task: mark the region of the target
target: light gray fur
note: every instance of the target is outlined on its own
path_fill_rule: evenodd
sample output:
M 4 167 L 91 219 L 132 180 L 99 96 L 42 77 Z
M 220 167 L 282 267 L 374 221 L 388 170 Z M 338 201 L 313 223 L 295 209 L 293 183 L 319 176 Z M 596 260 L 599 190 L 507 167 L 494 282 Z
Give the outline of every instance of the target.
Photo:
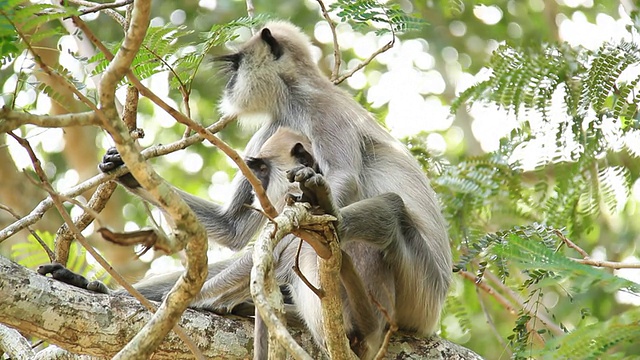
M 230 63 L 227 71 L 230 77 L 220 108 L 224 115 L 237 115 L 241 123 L 259 127 L 246 147 L 245 156 L 257 156 L 266 141 L 281 127 L 288 127 L 311 138 L 313 153 L 333 194 L 332 198 L 341 215 L 340 231 L 344 251 L 351 256 L 356 271 L 363 276 L 365 290 L 385 307 L 400 330 L 426 335 L 434 331 L 451 281 L 452 269 L 451 252 L 444 220 L 435 194 L 419 165 L 402 144 L 387 133 L 364 108 L 354 101 L 350 94 L 333 85 L 320 71 L 310 55 L 310 43 L 298 28 L 286 22 L 270 22 L 265 25 L 284 51 L 277 60 L 259 32 L 237 50 L 242 57 L 236 70 Z M 238 174 L 234 180 L 233 201 L 223 207 L 181 192 L 184 198 L 207 228 L 210 240 L 233 249 L 242 249 L 260 228 L 264 220 L 260 214 L 243 205 L 251 199 L 251 187 L 242 175 Z M 249 280 L 245 272 L 252 262 L 249 254 L 244 251 L 237 260 L 212 265 L 210 277 L 193 306 L 227 310 L 249 298 Z M 294 240 L 290 238 L 277 247 L 276 255 L 279 260 L 278 277 L 281 283 L 290 285 L 294 302 L 300 305 L 301 314 L 319 345 L 324 343 L 317 297 L 289 270 L 294 258 L 288 245 Z M 387 321 L 378 310 L 366 340 L 369 349 L 360 355 L 364 358 L 371 358 L 381 343 Z M 315 253 L 305 244 L 301 260 L 303 271 L 314 282 Z M 358 309 L 352 309 L 347 305 L 344 312 L 348 332 L 355 329 Z M 162 297 L 170 285 L 154 283 L 152 292 Z

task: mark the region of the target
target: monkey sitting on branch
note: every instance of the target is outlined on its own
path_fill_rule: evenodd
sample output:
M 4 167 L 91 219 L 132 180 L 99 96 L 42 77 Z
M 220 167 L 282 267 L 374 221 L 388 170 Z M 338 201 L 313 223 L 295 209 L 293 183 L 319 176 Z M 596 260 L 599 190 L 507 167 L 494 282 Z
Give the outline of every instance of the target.
M 258 128 L 245 149 L 246 157 L 258 157 L 268 139 L 280 128 L 287 127 L 306 136 L 310 141 L 310 152 L 324 175 L 333 208 L 340 209 L 338 226 L 345 251 L 350 255 L 363 278 L 366 292 L 387 309 L 399 330 L 429 336 L 435 329 L 452 277 L 452 261 L 445 223 L 436 196 L 420 166 L 404 146 L 379 125 L 375 119 L 346 92 L 335 86 L 324 76 L 311 56 L 309 40 L 298 28 L 288 22 L 274 21 L 268 23 L 233 54 L 218 57 L 229 77 L 220 106 L 223 115 L 238 118 L 241 124 Z M 262 215 L 246 206 L 254 201 L 251 186 L 244 176 L 238 173 L 233 182 L 234 188 L 231 203 L 221 206 L 183 192 L 179 193 L 206 227 L 210 240 L 235 250 L 243 249 L 266 221 Z M 236 270 L 251 268 L 251 256 L 242 256 L 219 265 L 218 271 L 205 284 L 192 306 L 216 309 L 233 309 L 248 291 L 250 281 Z M 366 348 L 375 349 L 379 346 L 387 321 L 379 311 L 375 311 L 365 330 L 357 326 L 357 306 L 352 313 L 345 313 L 346 327 L 356 338 L 365 339 Z M 320 314 L 312 311 L 315 307 L 305 306 L 302 316 L 319 344 L 323 343 Z M 311 289 L 303 288 L 290 294 L 295 304 L 313 304 L 317 299 Z M 166 284 L 154 283 L 149 289 L 161 298 L 168 290 L 176 278 L 167 277 Z M 133 192 L 145 198 L 145 191 L 131 178 L 132 182 L 121 182 Z M 276 186 L 282 186 L 274 176 L 270 176 L 268 188 L 277 193 Z M 282 261 L 292 261 L 282 253 L 275 255 Z M 371 351 L 364 351 L 363 358 L 371 357 Z

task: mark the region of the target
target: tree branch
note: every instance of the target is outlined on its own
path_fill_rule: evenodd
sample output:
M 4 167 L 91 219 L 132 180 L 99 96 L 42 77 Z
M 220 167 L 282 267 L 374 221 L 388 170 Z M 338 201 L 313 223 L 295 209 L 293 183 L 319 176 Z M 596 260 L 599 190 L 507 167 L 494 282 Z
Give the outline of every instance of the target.
M 58 128 L 74 126 L 80 126 L 99 125 L 99 120 L 94 111 L 57 115 L 36 115 L 30 114 L 20 111 L 15 111 L 4 105 L 0 111 L 0 133 L 9 132 L 25 124 L 31 124 L 46 128 Z
M 206 278 L 207 270 L 207 240 L 203 225 L 196 219 L 195 215 L 175 191 L 158 176 L 150 165 L 145 162 L 124 124 L 119 117 L 115 104 L 115 94 L 116 86 L 130 70 L 131 65 L 142 43 L 149 25 L 151 5 L 149 0 L 134 0 L 130 21 L 122 45 L 105 70 L 99 89 L 101 109 L 105 115 L 101 125 L 112 137 L 123 160 L 128 166 L 131 173 L 141 185 L 172 219 L 176 223 L 172 238 L 176 249 L 184 248 L 188 259 L 187 266 L 183 274 L 169 292 L 157 311 L 144 327 L 114 358 L 119 359 L 148 359 L 167 334 L 176 324 L 187 306 L 199 291 Z M 194 356 L 199 357 L 199 351 L 195 347 Z
M 53 205 L 51 197 L 47 197 L 38 204 L 28 215 L 0 230 L 0 243 L 24 228 L 34 224 L 44 216 L 44 215 Z M 60 193 L 60 197 L 73 198 L 101 184 L 114 179 L 128 172 L 127 167 L 121 167 L 108 174 L 102 173 L 90 178 L 66 191 Z M 166 145 L 159 145 L 147 148 L 141 152 L 144 159 L 148 159 L 165 155 L 180 150 L 184 149 L 196 143 L 204 141 L 204 138 L 199 134 L 195 134 Z M 221 130 L 233 120 L 229 118 L 223 118 L 207 128 L 210 132 L 215 133 Z
M 0 324 L 0 353 L 5 352 L 10 358 L 19 359 L 31 359 L 36 356 L 27 340 L 16 330 Z
M 26 334 L 40 338 L 74 353 L 103 357 L 111 357 L 123 347 L 150 318 L 151 314 L 134 299 L 127 296 L 113 296 L 92 293 L 37 274 L 0 256 L 0 322 Z M 253 331 L 252 320 L 235 317 L 220 317 L 207 312 L 187 310 L 179 323 L 200 348 L 206 358 L 250 358 L 253 347 Z M 482 359 L 478 355 L 469 350 L 445 340 L 434 337 L 420 339 L 398 333 L 393 337 L 387 353 L 388 359 Z M 154 354 L 153 359 L 194 359 L 192 355 L 175 333 L 169 333 Z M 324 358 L 322 354 L 314 345 L 309 334 L 298 329 L 292 331 L 294 337 L 309 353 L 314 359 Z
M 336 28 L 336 23 L 331 19 L 325 6 L 323 0 L 317 0 L 321 10 L 323 16 L 327 22 L 330 28 L 332 34 L 334 49 L 334 65 L 331 76 L 331 81 L 334 82 L 338 79 L 339 71 L 341 64 L 341 58 L 340 49 L 337 37 Z

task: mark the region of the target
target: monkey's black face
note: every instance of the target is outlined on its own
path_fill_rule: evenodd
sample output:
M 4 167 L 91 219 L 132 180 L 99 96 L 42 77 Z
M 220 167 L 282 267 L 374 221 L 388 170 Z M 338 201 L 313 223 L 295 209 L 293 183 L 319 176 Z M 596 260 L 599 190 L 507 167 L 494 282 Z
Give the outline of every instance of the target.
M 237 53 L 215 57 L 214 60 L 215 61 L 223 63 L 222 72 L 229 75 L 229 79 L 226 85 L 227 89 L 232 89 L 237 79 L 239 69 L 244 56 L 242 52 Z
M 241 60 L 242 62 L 243 54 L 240 52 L 228 55 L 218 56 L 214 58 L 215 61 L 222 62 L 226 64 L 226 70 L 234 72 L 237 72 L 240 66 Z
M 256 176 L 261 182 L 264 189 L 267 189 L 269 184 L 269 180 L 271 173 L 271 167 L 269 163 L 268 159 L 261 158 L 257 158 L 249 157 L 245 161 L 248 167 L 253 171 Z

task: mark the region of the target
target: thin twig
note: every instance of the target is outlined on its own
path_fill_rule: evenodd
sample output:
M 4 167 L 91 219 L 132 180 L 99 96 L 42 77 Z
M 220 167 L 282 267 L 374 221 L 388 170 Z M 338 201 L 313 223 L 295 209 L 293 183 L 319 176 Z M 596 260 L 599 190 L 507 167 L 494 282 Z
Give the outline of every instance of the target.
M 498 292 L 491 286 L 487 282 L 480 279 L 474 274 L 467 271 L 462 270 L 458 272 L 464 279 L 472 282 L 475 286 L 481 289 L 498 301 L 510 314 L 516 316 L 518 312 L 513 305 L 508 299 Z
M 39 221 L 44 215 L 54 204 L 50 196 L 40 202 L 28 215 L 0 230 L 0 243 L 13 235 L 19 231 Z M 107 174 L 102 173 L 88 179 L 64 192 L 61 192 L 60 195 L 68 198 L 72 198 L 81 194 L 88 190 L 108 181 L 113 180 L 129 171 L 126 167 L 121 167 Z M 169 144 L 152 146 L 142 151 L 142 155 L 146 159 L 162 156 L 177 151 L 182 150 L 198 142 L 202 142 L 204 139 L 200 134 L 195 134 L 189 137 L 181 139 Z M 232 119 L 225 117 L 207 128 L 210 132 L 215 133 L 223 129 Z
M 579 263 L 596 267 L 608 268 L 613 269 L 621 269 L 625 268 L 634 269 L 640 269 L 640 263 L 636 262 L 619 262 L 603 260 L 596 260 L 592 259 L 586 251 L 566 237 L 560 230 L 556 229 L 555 228 L 554 232 L 562 241 L 568 247 L 573 249 L 577 251 L 584 259 L 569 258 L 572 260 Z
M 32 162 L 35 171 L 41 182 L 41 186 L 47 191 L 59 213 L 76 239 L 111 276 L 125 289 L 148 309 L 152 312 L 156 312 L 157 308 L 118 273 L 88 242 L 81 232 L 76 226 L 64 207 L 59 195 L 53 188 L 40 164 L 39 160 L 36 156 L 28 141 L 19 137 L 12 133 L 7 133 L 25 148 Z M 205 359 L 197 346 L 179 325 L 175 325 L 174 330 L 176 333 L 192 351 L 198 359 Z
M 106 9 L 114 9 L 128 5 L 132 4 L 134 0 L 124 0 L 124 1 L 109 3 L 100 4 L 96 3 L 96 5 L 86 9 L 81 10 L 79 14 L 83 15 L 100 11 Z M 86 7 L 88 2 L 84 1 Z M 74 0 L 70 0 L 70 2 L 75 2 Z
M 301 253 L 301 249 L 303 244 L 303 240 L 299 238 L 299 242 L 297 250 L 295 259 L 295 263 L 292 269 L 295 272 L 305 285 L 321 299 L 325 296 L 324 291 L 321 289 L 316 287 L 312 284 L 310 282 L 302 272 L 299 266 L 299 258 Z
M 640 263 L 629 263 L 623 262 L 605 261 L 589 259 L 580 259 L 570 258 L 570 259 L 579 263 L 596 267 L 608 268 L 613 269 L 640 269 Z
M 488 279 L 493 285 L 508 295 L 520 307 L 524 309 L 532 316 L 539 319 L 547 328 L 557 336 L 561 336 L 566 333 L 546 315 L 537 311 L 533 311 L 532 309 L 528 309 L 524 301 L 519 294 L 514 291 L 503 283 L 496 275 L 489 271 L 484 271 L 484 277 Z
M 81 126 L 98 125 L 99 121 L 94 111 L 56 115 L 36 115 L 27 113 L 20 111 L 15 111 L 5 105 L 0 110 L 0 117 L 3 121 L 0 124 L 0 133 L 11 131 L 25 124 L 30 124 L 42 127 L 62 127 Z
M 263 209 L 269 216 L 273 217 L 277 216 L 277 212 L 269 200 L 263 187 L 255 175 L 235 150 L 222 141 L 207 129 L 200 124 L 187 117 L 172 107 L 141 83 L 141 82 L 130 69 L 126 74 L 127 78 L 137 87 L 141 94 L 149 99 L 165 111 L 180 123 L 185 125 L 194 130 L 204 138 L 224 152 L 239 168 L 241 172 L 251 184 Z M 104 55 L 109 60 L 113 60 L 113 55 L 95 35 L 90 36 L 91 31 L 82 20 L 74 18 L 78 26 Z
M 383 359 L 387 352 L 388 347 L 392 336 L 398 329 L 398 325 L 394 322 L 386 308 L 379 303 L 372 294 L 369 294 L 369 298 L 373 303 L 381 312 L 389 324 L 389 328 L 385 334 L 383 341 L 378 351 L 375 356 L 375 360 L 379 360 Z
M 67 79 L 55 72 L 45 63 L 35 51 L 26 37 L 18 28 L 4 11 L 0 9 L 0 12 L 14 29 L 29 51 L 32 55 L 34 60 L 43 71 L 50 77 L 61 84 L 65 88 L 78 97 L 78 99 L 94 111 L 101 121 L 106 119 L 103 112 L 90 100 L 84 95 Z
M 504 342 L 504 338 L 500 334 L 486 306 L 485 302 L 483 298 L 479 292 L 480 290 L 477 286 L 475 289 L 479 303 L 487 321 L 495 337 L 503 348 L 503 351 L 505 351 L 509 354 L 509 358 L 511 358 L 512 353 L 508 345 Z
M 51 262 L 54 262 L 55 258 L 56 258 L 54 253 L 44 241 L 31 227 L 27 226 L 27 229 L 30 233 L 36 240 L 47 254 Z M 14 210 L 3 204 L 0 204 L 0 209 L 1 209 L 11 214 L 15 219 L 20 220 L 21 218 Z
M 588 259 L 590 258 L 588 253 L 583 249 L 574 243 L 563 234 L 560 230 L 554 228 L 554 232 L 568 247 L 573 249 L 577 251 L 584 259 Z
M 339 71 L 341 64 L 341 58 L 340 49 L 337 36 L 336 27 L 336 23 L 331 19 L 325 6 L 322 0 L 317 0 L 318 3 L 321 9 L 322 14 L 329 26 L 332 34 L 334 50 L 334 66 L 332 71 L 331 80 L 335 84 L 339 84 L 335 82 L 338 78 Z
M 369 64 L 375 57 L 382 53 L 387 51 L 394 45 L 395 41 L 395 36 L 394 34 L 392 40 L 387 43 L 373 53 L 366 59 L 360 63 L 355 67 L 332 82 L 337 85 L 341 83 L 345 80 L 353 75 L 353 74 Z

